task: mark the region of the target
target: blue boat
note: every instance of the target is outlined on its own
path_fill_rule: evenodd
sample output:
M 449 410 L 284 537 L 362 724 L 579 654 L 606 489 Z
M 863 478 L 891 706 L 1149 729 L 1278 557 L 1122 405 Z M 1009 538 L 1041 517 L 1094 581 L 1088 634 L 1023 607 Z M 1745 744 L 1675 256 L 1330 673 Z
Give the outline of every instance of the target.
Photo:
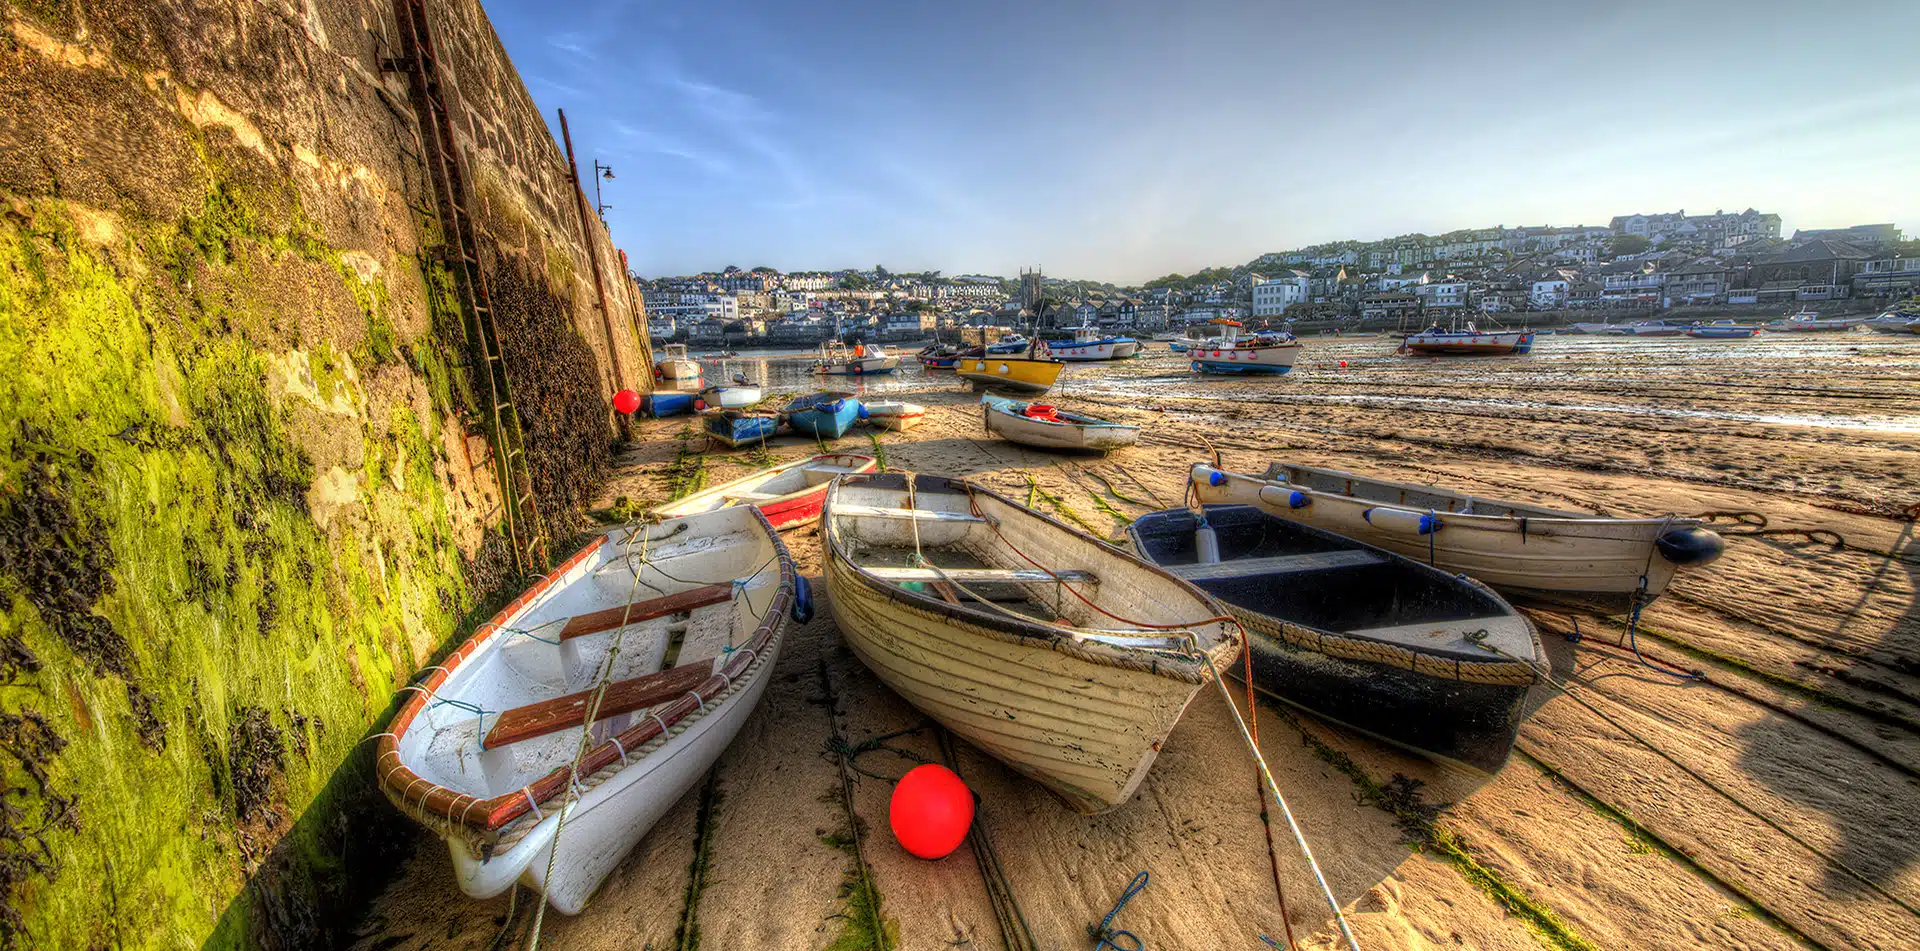
M 1749 339 L 1756 335 L 1758 328 L 1750 325 L 1741 325 L 1729 320 L 1719 320 L 1708 324 L 1696 323 L 1685 331 L 1688 336 L 1699 339 Z
M 820 392 L 794 400 L 784 411 L 790 425 L 795 431 L 825 439 L 838 438 L 850 430 L 859 416 L 861 404 L 854 394 L 842 392 Z
M 736 410 L 729 410 L 705 415 L 705 431 L 711 437 L 731 447 L 760 444 L 774 436 L 777 430 L 779 421 L 777 416 L 744 413 Z
M 654 391 L 642 397 L 642 412 L 646 415 L 658 418 L 689 413 L 693 411 L 697 393 L 678 391 Z
M 986 352 L 990 354 L 1011 354 L 1023 352 L 1029 349 L 1030 343 L 1023 335 L 1015 334 L 1004 338 L 986 348 Z

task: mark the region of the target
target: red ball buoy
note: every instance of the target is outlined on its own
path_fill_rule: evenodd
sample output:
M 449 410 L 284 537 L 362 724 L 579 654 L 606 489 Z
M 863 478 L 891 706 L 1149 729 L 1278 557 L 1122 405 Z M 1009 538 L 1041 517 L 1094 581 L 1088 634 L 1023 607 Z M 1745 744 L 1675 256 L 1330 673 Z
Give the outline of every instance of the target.
M 640 397 L 635 391 L 628 389 L 623 389 L 614 396 L 613 403 L 614 408 L 620 413 L 630 415 L 639 409 L 641 401 Z
M 891 797 L 889 813 L 890 825 L 898 842 L 911 854 L 924 859 L 940 859 L 954 851 L 965 839 L 974 816 L 975 805 L 972 793 L 954 772 L 938 764 L 925 764 L 912 769 L 897 783 Z
M 1339 361 L 1339 366 L 1343 368 L 1347 368 L 1348 364 L 1346 360 Z

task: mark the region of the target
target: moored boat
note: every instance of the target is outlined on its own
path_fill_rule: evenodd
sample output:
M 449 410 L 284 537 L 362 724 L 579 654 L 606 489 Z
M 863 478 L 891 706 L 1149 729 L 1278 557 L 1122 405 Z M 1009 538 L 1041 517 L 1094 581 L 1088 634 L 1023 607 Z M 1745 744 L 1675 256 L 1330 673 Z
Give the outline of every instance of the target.
M 877 465 L 874 457 L 859 454 L 827 453 L 773 466 L 654 508 L 653 513 L 662 518 L 677 518 L 739 505 L 756 506 L 778 531 L 810 521 L 818 515 L 829 484 L 840 475 L 870 471 Z
M 1449 571 L 1464 573 L 1490 586 L 1514 602 L 1559 613 L 1602 616 L 1625 614 L 1654 601 L 1666 590 L 1678 568 L 1705 564 L 1720 556 L 1725 541 L 1697 520 L 1672 516 L 1656 518 L 1602 518 L 1523 504 L 1477 498 L 1447 489 L 1373 479 L 1341 471 L 1274 463 L 1263 476 L 1240 475 L 1201 464 L 1191 471 L 1192 488 L 1201 504 L 1251 504 L 1268 513 L 1392 551 Z
M 887 685 L 926 715 L 1015 770 L 1039 782 L 1083 814 L 1106 811 L 1126 802 L 1140 786 L 1182 711 L 1198 690 L 1240 655 L 1241 635 L 1222 620 L 1224 608 L 1184 581 L 984 488 L 928 475 L 884 473 L 842 478 L 831 489 L 821 518 L 833 614 L 850 649 Z
M 854 394 L 842 392 L 820 392 L 794 399 L 783 411 L 791 427 L 797 432 L 825 439 L 837 438 L 849 431 L 858 418 L 860 404 Z
M 919 404 L 897 401 L 866 403 L 867 417 L 870 422 L 882 428 L 904 432 L 917 427 L 924 419 L 927 408 Z
M 818 358 L 812 367 L 812 372 L 819 375 L 838 375 L 861 376 L 891 373 L 899 367 L 899 358 L 880 345 L 869 345 L 863 344 L 850 348 L 835 341 L 830 341 L 821 345 Z
M 998 390 L 1035 395 L 1044 393 L 1054 385 L 1064 367 L 1064 363 L 1054 360 L 989 355 L 963 358 L 955 367 L 956 374 L 979 389 Z
M 1577 322 L 1568 326 L 1565 330 L 1570 333 L 1604 336 L 1622 336 L 1630 334 L 1629 325 L 1621 324 L 1614 324 L 1609 321 L 1600 322 Z
M 709 407 L 728 409 L 745 408 L 759 402 L 763 396 L 762 388 L 758 386 L 739 384 L 710 386 L 701 391 L 701 396 Z
M 1687 327 L 1683 325 L 1670 323 L 1660 319 L 1653 319 L 1629 325 L 1625 328 L 1626 334 L 1638 337 L 1661 337 L 1678 336 L 1686 332 Z
M 1074 362 L 1087 362 L 1123 359 L 1139 353 L 1140 344 L 1132 338 L 1108 336 L 1089 326 L 1075 328 L 1072 340 L 1047 340 L 1045 344 L 1048 355 L 1055 360 Z
M 1266 514 L 1251 505 L 1206 506 L 1203 520 L 1184 508 L 1153 513 L 1136 520 L 1128 531 L 1135 553 L 1199 587 L 1226 604 L 1248 633 L 1254 687 L 1317 715 L 1444 762 L 1486 772 L 1497 771 L 1509 755 L 1542 654 L 1532 623 L 1485 585 L 1340 536 Z M 1213 534 L 1218 558 L 1202 554 L 1201 529 Z
M 655 363 L 655 377 L 666 384 L 677 387 L 696 386 L 701 376 L 701 367 L 688 356 L 688 347 L 684 344 L 670 344 L 663 347 Z
M 1796 313 L 1765 324 L 1764 329 L 1773 332 L 1790 332 L 1799 333 L 1822 332 L 1842 332 L 1852 330 L 1865 322 L 1865 318 L 1821 318 L 1817 312 L 1810 309 L 1804 309 Z
M 1403 350 L 1423 354 L 1474 355 L 1524 354 L 1531 350 L 1535 335 L 1530 331 L 1480 331 L 1472 321 L 1448 329 L 1442 329 L 1437 325 L 1406 337 L 1403 343 Z
M 1023 335 L 1015 333 L 1004 337 L 985 348 L 986 354 L 1017 354 L 1029 349 L 1030 341 Z
M 1290 371 L 1303 347 L 1291 334 L 1258 334 L 1242 337 L 1237 332 L 1241 325 L 1238 321 L 1216 319 L 1214 323 L 1223 325 L 1223 335 L 1211 341 L 1195 344 L 1188 353 L 1192 371 L 1197 373 L 1240 374 L 1250 373 L 1283 374 Z
M 745 445 L 762 445 L 776 434 L 779 422 L 778 416 L 772 414 L 750 413 L 737 410 L 721 410 L 704 414 L 704 428 L 707 435 L 733 448 Z
M 1730 320 L 1717 320 L 1710 323 L 1696 323 L 1685 330 L 1688 336 L 1700 339 L 1748 339 L 1756 335 L 1758 328 L 1750 325 L 1742 325 Z
M 1106 451 L 1135 444 L 1139 434 L 1138 427 L 1107 421 L 1084 415 L 1061 411 L 1054 407 L 984 394 L 981 399 L 986 428 L 1011 442 L 1039 448 L 1066 450 Z
M 1863 322 L 1863 325 L 1879 333 L 1902 335 L 1920 333 L 1920 315 L 1890 311 Z
M 377 741 L 375 764 L 382 790 L 395 805 L 448 843 L 459 888 L 474 898 L 492 897 L 521 882 L 538 891 L 561 913 L 578 913 L 598 885 L 642 836 L 705 775 L 760 701 L 793 618 L 811 615 L 811 598 L 768 520 L 749 507 L 607 532 L 527 590 L 403 693 L 401 708 Z M 574 772 L 583 731 L 592 734 Z

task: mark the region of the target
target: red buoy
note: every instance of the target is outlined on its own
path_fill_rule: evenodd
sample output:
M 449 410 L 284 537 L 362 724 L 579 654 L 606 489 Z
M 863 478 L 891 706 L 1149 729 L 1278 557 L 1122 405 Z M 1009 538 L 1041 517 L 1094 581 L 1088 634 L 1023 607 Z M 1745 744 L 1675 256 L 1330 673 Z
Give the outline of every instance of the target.
M 1339 363 L 1339 367 L 1345 368 L 1348 366 L 1348 362 L 1342 359 Z
M 896 784 L 890 801 L 889 820 L 896 839 L 909 853 L 924 859 L 940 859 L 954 851 L 965 839 L 974 816 L 975 806 L 972 793 L 954 772 L 938 764 L 925 764 L 912 769 Z
M 616 394 L 613 399 L 613 407 L 620 413 L 630 415 L 639 409 L 641 402 L 640 396 L 634 391 L 630 389 L 623 389 Z

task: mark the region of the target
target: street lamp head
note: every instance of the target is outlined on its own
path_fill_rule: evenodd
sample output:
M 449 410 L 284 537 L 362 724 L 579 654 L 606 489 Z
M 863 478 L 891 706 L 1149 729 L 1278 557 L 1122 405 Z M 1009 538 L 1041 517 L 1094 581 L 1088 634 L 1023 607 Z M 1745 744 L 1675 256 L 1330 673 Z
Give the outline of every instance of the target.
M 611 180 L 615 178 L 613 169 L 609 166 L 605 167 L 602 167 L 602 176 L 604 179 Z

